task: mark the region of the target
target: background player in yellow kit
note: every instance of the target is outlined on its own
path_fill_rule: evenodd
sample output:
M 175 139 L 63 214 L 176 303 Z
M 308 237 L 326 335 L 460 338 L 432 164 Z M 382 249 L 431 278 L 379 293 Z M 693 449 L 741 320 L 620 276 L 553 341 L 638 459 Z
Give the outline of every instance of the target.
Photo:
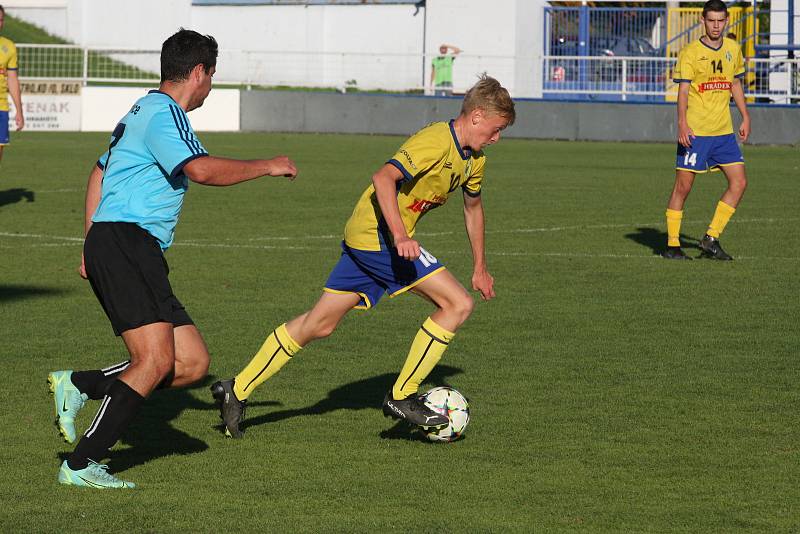
M 481 149 L 498 141 L 501 131 L 515 120 L 514 104 L 507 91 L 493 78 L 484 76 L 465 95 L 460 115 L 449 122 L 436 122 L 422 129 L 407 140 L 393 157 L 372 176 L 372 184 L 363 193 L 346 225 L 341 257 L 328 278 L 321 297 L 309 311 L 276 328 L 250 362 L 234 379 L 217 382 L 210 387 L 219 405 L 227 435 L 238 438 L 246 401 L 256 387 L 275 373 L 309 342 L 330 335 L 344 316 L 353 308 L 366 309 L 374 307 L 385 292 L 392 297 L 409 290 L 432 302 L 437 308 L 424 322 L 413 341 L 405 363 L 393 387 L 386 395 L 383 405 L 384 414 L 422 426 L 440 426 L 449 423 L 448 418 L 429 409 L 419 399 L 417 393 L 420 384 L 438 362 L 459 327 L 471 314 L 474 304 L 471 296 L 449 271 L 414 239 L 415 225 L 431 209 L 442 206 L 455 191 L 462 189 L 466 227 L 473 255 L 472 287 L 486 300 L 494 297 L 493 280 L 487 269 L 484 251 L 484 217 L 481 196 L 485 159 Z
M 6 37 L 0 37 L 0 159 L 2 159 L 3 149 L 10 142 L 8 126 L 8 118 L 9 112 L 8 95 L 12 98 L 16 111 L 15 124 L 18 131 L 24 127 L 24 115 L 21 100 L 20 86 L 18 76 L 17 50 L 15 44 Z M 5 15 L 5 9 L 0 5 L 0 30 L 3 26 Z
M 745 72 L 740 46 L 733 40 L 724 38 L 724 32 L 728 19 L 727 6 L 720 0 L 710 0 L 704 4 L 702 19 L 705 35 L 682 49 L 673 76 L 675 82 L 679 83 L 678 102 L 678 143 L 675 184 L 666 212 L 668 235 L 668 246 L 663 256 L 668 259 L 691 259 L 681 251 L 679 238 L 684 203 L 691 189 L 696 174 L 722 169 L 728 181 L 728 187 L 721 197 L 705 236 L 699 241 L 703 256 L 721 260 L 733 259 L 720 247 L 719 238 L 743 196 L 747 183 L 743 158 L 734 133 L 729 106 L 731 96 L 743 118 L 738 132 L 743 142 L 750 135 L 750 122 L 741 81 Z

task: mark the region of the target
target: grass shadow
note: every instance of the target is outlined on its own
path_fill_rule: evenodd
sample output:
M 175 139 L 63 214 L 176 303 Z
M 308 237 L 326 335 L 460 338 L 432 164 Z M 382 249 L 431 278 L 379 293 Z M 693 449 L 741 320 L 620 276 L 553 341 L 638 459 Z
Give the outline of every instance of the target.
M 22 285 L 4 285 L 0 284 L 0 302 L 5 302 L 30 298 L 42 297 L 59 295 L 65 293 L 65 290 L 53 288 Z
M 19 188 L 14 188 L 3 191 L 0 191 L 0 207 L 10 204 L 17 203 L 24 199 L 28 202 L 35 202 L 35 196 L 34 192 L 27 189 Z
M 215 407 L 213 403 L 199 400 L 193 397 L 187 388 L 155 391 L 143 405 L 123 435 L 119 443 L 128 446 L 111 451 L 108 463 L 111 472 L 121 472 L 158 458 L 173 455 L 188 455 L 205 451 L 209 447 L 206 442 L 173 427 L 170 422 L 179 417 L 182 412 L 188 409 L 208 410 Z M 207 376 L 203 381 L 196 384 L 192 388 L 207 388 L 213 379 Z M 60 453 L 59 457 L 64 461 L 70 453 Z
M 625 234 L 626 238 L 646 247 L 650 248 L 654 255 L 661 255 L 666 249 L 666 245 L 668 237 L 666 232 L 659 229 L 647 227 L 636 228 L 636 232 Z M 680 234 L 681 244 L 683 248 L 688 248 L 699 249 L 699 239 L 684 234 Z
M 301 408 L 276 411 L 250 418 L 245 420 L 241 427 L 242 430 L 262 424 L 276 422 L 293 417 L 315 415 L 320 415 L 342 409 L 351 410 L 374 409 L 379 411 L 382 407 L 382 402 L 386 393 L 392 386 L 396 378 L 396 374 L 388 373 L 349 383 L 330 391 L 326 398 L 322 399 L 313 405 Z M 445 365 L 439 365 L 433 369 L 426 381 L 441 386 L 448 386 L 447 377 L 463 373 L 461 369 Z

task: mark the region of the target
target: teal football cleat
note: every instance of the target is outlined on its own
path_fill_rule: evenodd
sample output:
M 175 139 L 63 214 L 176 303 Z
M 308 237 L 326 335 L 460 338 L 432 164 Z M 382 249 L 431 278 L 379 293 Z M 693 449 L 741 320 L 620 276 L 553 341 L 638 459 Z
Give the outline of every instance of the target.
M 66 459 L 61 465 L 58 476 L 58 480 L 61 484 L 95 488 L 100 489 L 132 489 L 136 487 L 134 483 L 121 480 L 107 472 L 108 466 L 103 464 L 99 464 L 90 460 L 88 466 L 83 469 L 74 471 L 69 468 Z
M 76 438 L 76 433 L 74 424 L 75 418 L 87 399 L 87 395 L 80 392 L 71 382 L 71 370 L 51 372 L 48 376 L 49 387 L 54 399 L 56 418 L 56 424 L 63 438 L 69 443 L 73 443 Z

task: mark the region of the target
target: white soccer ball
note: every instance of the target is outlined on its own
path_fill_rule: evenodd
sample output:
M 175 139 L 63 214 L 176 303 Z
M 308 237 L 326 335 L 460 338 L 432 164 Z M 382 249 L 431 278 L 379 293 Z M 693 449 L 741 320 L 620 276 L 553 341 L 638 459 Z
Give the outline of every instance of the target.
M 468 399 L 455 389 L 448 387 L 435 387 L 421 397 L 425 405 L 438 413 L 448 416 L 451 424 L 441 428 L 422 428 L 423 434 L 430 440 L 436 442 L 451 442 L 460 438 L 468 425 L 470 419 L 469 404 Z

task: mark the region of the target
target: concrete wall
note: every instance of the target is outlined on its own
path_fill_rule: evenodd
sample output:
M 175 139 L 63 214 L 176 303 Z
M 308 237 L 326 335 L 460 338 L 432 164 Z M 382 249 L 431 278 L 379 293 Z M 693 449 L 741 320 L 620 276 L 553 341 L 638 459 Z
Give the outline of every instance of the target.
M 457 98 L 407 97 L 381 95 L 266 91 L 243 91 L 241 97 L 241 129 L 247 131 L 352 133 L 409 135 L 429 122 L 454 118 L 460 110 L 461 100 Z M 517 122 L 505 132 L 505 137 L 516 138 L 609 141 L 675 142 L 675 104 L 633 104 L 554 102 L 523 100 L 516 103 Z M 754 144 L 800 144 L 800 107 L 762 107 L 750 106 L 753 130 L 750 142 Z M 733 117 L 738 124 L 736 110 Z
M 453 44 L 465 50 L 454 66 L 454 83 L 456 90 L 464 90 L 473 84 L 477 74 L 487 71 L 502 82 L 516 97 L 537 97 L 542 86 L 533 79 L 541 62 L 533 59 L 541 53 L 543 0 L 428 0 L 426 8 L 416 10 L 413 5 L 307 5 L 195 6 L 188 0 L 13 0 L 4 2 L 10 14 L 38 25 L 57 35 L 82 46 L 158 50 L 166 37 L 182 26 L 216 36 L 222 51 L 217 79 L 248 81 L 273 85 L 276 80 L 298 85 L 343 86 L 343 80 L 356 79 L 360 87 L 392 89 L 421 88 L 430 79 L 430 61 L 441 43 Z M 265 51 L 260 55 L 244 56 L 237 51 Z M 343 60 L 340 54 L 350 54 L 349 60 Z M 351 57 L 355 54 L 373 54 L 369 56 Z

